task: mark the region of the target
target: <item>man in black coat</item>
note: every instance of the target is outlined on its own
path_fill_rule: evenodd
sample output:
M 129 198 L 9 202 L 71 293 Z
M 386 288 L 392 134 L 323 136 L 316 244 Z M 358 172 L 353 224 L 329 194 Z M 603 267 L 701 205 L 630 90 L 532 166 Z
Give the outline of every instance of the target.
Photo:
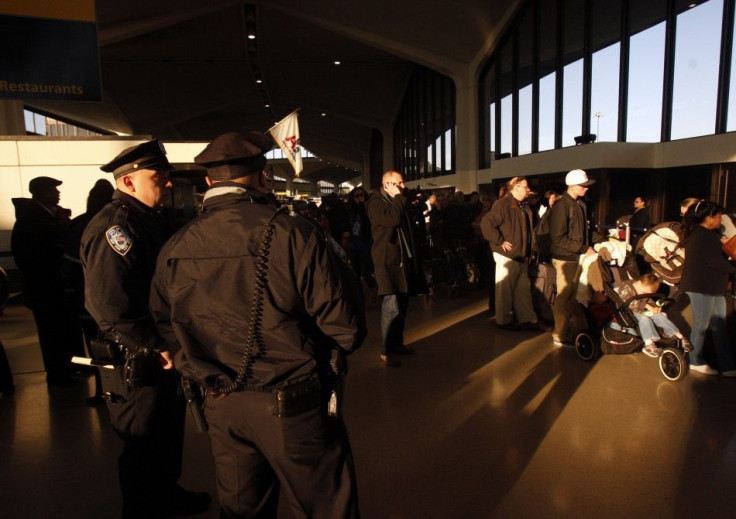
M 38 333 L 39 342 L 49 385 L 65 386 L 75 384 L 71 375 L 71 363 L 73 335 L 69 322 L 70 313 L 65 305 L 63 287 L 60 273 L 61 261 L 70 219 L 70 211 L 59 207 L 60 194 L 58 187 L 63 182 L 49 177 L 36 177 L 30 181 L 29 188 L 32 198 L 12 198 L 16 211 L 16 218 L 11 237 L 11 248 L 13 256 L 22 276 L 24 303 L 32 310 Z
M 158 334 L 149 309 L 150 286 L 158 252 L 168 236 L 166 223 L 158 212 L 171 186 L 168 173 L 174 167 L 167 161 L 162 143 L 154 140 L 126 149 L 100 169 L 114 174 L 116 189 L 111 202 L 98 212 L 87 225 L 81 239 L 80 258 L 84 272 L 85 305 L 104 335 L 109 349 L 120 354 L 126 362 L 120 363 L 113 369 L 101 369 L 102 385 L 113 427 L 125 445 L 118 464 L 123 503 L 122 518 L 154 518 L 199 513 L 209 506 L 211 499 L 208 494 L 185 491 L 177 484 L 181 467 L 185 412 L 185 402 L 179 391 L 179 375 L 175 372 L 169 346 Z M 144 368 L 141 376 L 127 370 L 135 364 Z M 92 356 L 100 355 L 99 351 L 93 348 Z
M 576 297 L 581 270 L 581 259 L 583 255 L 594 254 L 594 250 L 590 245 L 587 211 L 583 198 L 595 180 L 589 179 L 585 171 L 578 169 L 568 172 L 565 181 L 568 189 L 550 210 L 549 231 L 551 246 L 552 263 L 556 271 L 557 293 L 553 309 L 554 319 L 553 343 L 557 346 L 572 345 L 575 337 L 577 323 L 585 323 L 585 318 Z
M 401 362 L 397 355 L 412 354 L 413 349 L 404 345 L 404 331 L 410 295 L 428 292 L 424 278 L 417 234 L 411 217 L 408 213 L 410 206 L 403 194 L 405 188 L 402 175 L 396 171 L 387 171 L 382 178 L 382 186 L 380 191 L 375 191 L 366 204 L 366 208 L 370 219 L 373 240 L 372 255 L 378 289 L 377 295 L 382 296 L 381 313 L 382 345 L 380 359 L 387 366 L 399 366 Z
M 333 249 L 332 240 L 307 219 L 284 207 L 278 210 L 271 200 L 264 153 L 272 146 L 271 138 L 257 132 L 230 132 L 217 137 L 194 161 L 207 168 L 209 188 L 203 200 L 203 214 L 175 234 L 161 250 L 152 286 L 151 307 L 161 333 L 170 344 L 182 344 L 176 364 L 186 378 L 192 379 L 207 390 L 204 408 L 215 458 L 221 518 L 276 518 L 279 502 L 286 503 L 297 518 L 331 519 L 359 517 L 355 476 L 347 433 L 337 410 L 339 401 L 337 371 L 344 373 L 344 356 L 359 347 L 366 335 L 362 297 L 356 277 Z

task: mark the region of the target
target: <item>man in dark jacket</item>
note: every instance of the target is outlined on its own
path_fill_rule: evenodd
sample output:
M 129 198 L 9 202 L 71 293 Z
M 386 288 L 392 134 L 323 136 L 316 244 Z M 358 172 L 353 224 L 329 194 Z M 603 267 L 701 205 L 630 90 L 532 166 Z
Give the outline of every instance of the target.
M 80 256 L 84 275 L 86 308 L 104 334 L 111 352 L 122 352 L 126 363 L 111 361 L 118 365 L 113 369 L 101 369 L 102 385 L 113 427 L 125 445 L 118 464 L 120 484 L 123 498 L 122 518 L 153 518 L 199 513 L 208 507 L 211 500 L 209 494 L 186 491 L 177 485 L 181 470 L 185 409 L 185 401 L 179 393 L 179 378 L 173 366 L 169 345 L 158 335 L 149 308 L 150 286 L 158 252 L 168 236 L 166 223 L 158 212 L 170 187 L 169 172 L 173 167 L 166 158 L 162 144 L 156 140 L 126 149 L 101 169 L 114 175 L 116 188 L 111 201 L 93 217 L 82 234 Z M 125 368 L 134 365 L 146 367 L 143 378 Z M 93 349 L 92 357 L 100 356 L 100 351 Z
M 531 190 L 525 177 L 514 177 L 508 183 L 508 196 L 496 202 L 481 223 L 481 229 L 492 250 L 495 264 L 495 299 L 496 311 L 495 316 L 497 327 L 504 329 L 528 329 L 541 330 L 532 302 L 530 281 L 528 271 L 529 262 L 534 245 L 533 220 L 531 211 L 524 201 Z
M 635 250 L 637 242 L 651 226 L 651 220 L 648 200 L 641 196 L 637 196 L 634 200 L 633 204 L 635 209 L 634 213 L 629 221 L 629 225 L 631 230 L 631 242 L 632 250 Z
M 383 175 L 381 189 L 374 192 L 368 201 L 366 207 L 370 219 L 373 240 L 372 255 L 378 289 L 377 295 L 382 296 L 381 318 L 382 344 L 380 359 L 386 366 L 399 366 L 401 363 L 397 355 L 413 353 L 413 349 L 404 345 L 404 330 L 410 295 L 426 293 L 427 289 L 423 274 L 422 265 L 412 219 L 407 212 L 410 206 L 403 195 L 404 187 L 402 175 L 396 171 L 388 171 Z
M 58 187 L 63 182 L 49 177 L 36 177 L 29 182 L 29 188 L 32 198 L 12 198 L 17 214 L 11 237 L 11 249 L 16 264 L 22 275 L 23 301 L 32 311 L 37 326 L 38 336 L 48 384 L 64 386 L 75 384 L 71 375 L 70 357 L 78 352 L 72 350 L 73 333 L 68 320 L 74 314 L 68 312 L 64 300 L 63 286 L 60 273 L 61 261 L 70 220 L 70 212 L 58 206 L 60 195 Z
M 575 323 L 584 322 L 582 311 L 576 299 L 578 283 L 581 272 L 581 260 L 583 255 L 591 254 L 596 252 L 590 247 L 586 205 L 582 199 L 591 185 L 595 183 L 583 170 L 576 169 L 569 172 L 565 180 L 568 189 L 556 202 L 550 211 L 549 230 L 551 245 L 552 262 L 556 270 L 557 294 L 553 310 L 555 324 L 553 334 L 553 341 L 556 346 L 571 345 L 575 338 Z
M 331 239 L 307 219 L 284 207 L 279 210 L 272 204 L 264 154 L 272 145 L 271 139 L 258 132 L 230 132 L 217 137 L 194 161 L 207 168 L 208 189 L 203 201 L 203 214 L 175 234 L 161 250 L 151 293 L 151 307 L 162 335 L 172 344 L 181 343 L 177 365 L 185 377 L 195 380 L 209 392 L 204 404 L 215 459 L 221 517 L 276 517 L 280 499 L 299 517 L 324 518 L 358 518 L 355 476 L 347 433 L 339 414 L 330 412 L 330 402 L 337 403 L 335 370 L 344 356 L 359 347 L 366 334 L 362 298 L 357 278 L 332 248 Z

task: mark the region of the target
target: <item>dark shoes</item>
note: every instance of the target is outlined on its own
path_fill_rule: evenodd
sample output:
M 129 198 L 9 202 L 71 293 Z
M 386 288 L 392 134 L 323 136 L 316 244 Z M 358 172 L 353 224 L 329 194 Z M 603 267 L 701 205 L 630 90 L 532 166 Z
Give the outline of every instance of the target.
M 510 322 L 506 324 L 496 324 L 497 328 L 504 330 L 515 331 L 521 330 L 521 326 L 517 323 L 513 321 Z
M 520 324 L 520 329 L 526 331 L 539 331 L 541 332 L 550 331 L 552 328 L 540 322 L 528 322 Z
M 387 367 L 397 367 L 401 366 L 401 361 L 395 355 L 391 354 L 381 354 L 380 359 L 383 365 Z
M 513 321 L 506 324 L 496 324 L 497 328 L 504 330 L 517 331 L 538 331 L 542 332 L 551 330 L 551 328 L 539 322 L 526 322 L 520 324 Z
M 77 380 L 70 376 L 66 375 L 47 375 L 46 381 L 48 386 L 61 387 L 71 387 L 77 385 Z
M 209 493 L 205 492 L 199 492 L 189 491 L 179 488 L 167 501 L 163 506 L 161 511 L 162 517 L 175 516 L 183 516 L 200 514 L 210 506 L 212 499 Z
M 86 404 L 89 406 L 94 406 L 105 405 L 105 399 L 100 395 L 96 395 L 86 398 Z

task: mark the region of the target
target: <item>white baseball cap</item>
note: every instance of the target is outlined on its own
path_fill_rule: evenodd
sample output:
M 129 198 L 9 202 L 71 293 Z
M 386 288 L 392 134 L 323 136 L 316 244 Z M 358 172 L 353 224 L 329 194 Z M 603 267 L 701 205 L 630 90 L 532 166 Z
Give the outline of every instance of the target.
M 579 185 L 587 187 L 595 183 L 595 180 L 589 179 L 586 172 L 580 169 L 576 169 L 567 173 L 565 180 L 566 185 L 570 186 L 573 185 Z

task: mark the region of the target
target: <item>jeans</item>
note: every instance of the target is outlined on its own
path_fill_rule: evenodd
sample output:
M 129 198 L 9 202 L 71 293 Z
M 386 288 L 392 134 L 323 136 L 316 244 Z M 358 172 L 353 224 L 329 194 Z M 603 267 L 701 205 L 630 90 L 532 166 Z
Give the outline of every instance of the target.
M 380 353 L 384 355 L 393 353 L 404 345 L 404 338 L 403 334 L 404 330 L 409 301 L 409 295 L 405 293 L 397 293 L 383 296 L 381 310 L 381 328 L 383 341 Z
M 634 315 L 638 323 L 639 333 L 642 339 L 646 342 L 659 340 L 661 338 L 657 331 L 657 327 L 661 328 L 666 337 L 671 337 L 680 332 L 675 325 L 670 321 L 665 313 L 662 312 L 651 316 L 642 315 L 634 312 Z
M 710 295 L 691 292 L 687 292 L 691 305 L 693 317 L 693 325 L 690 340 L 693 350 L 688 354 L 691 365 L 705 365 L 706 361 L 703 355 L 703 349 L 706 330 L 710 329 L 719 365 L 721 371 L 730 371 L 736 369 L 736 361 L 731 350 L 727 333 L 726 310 L 726 301 L 724 295 Z

